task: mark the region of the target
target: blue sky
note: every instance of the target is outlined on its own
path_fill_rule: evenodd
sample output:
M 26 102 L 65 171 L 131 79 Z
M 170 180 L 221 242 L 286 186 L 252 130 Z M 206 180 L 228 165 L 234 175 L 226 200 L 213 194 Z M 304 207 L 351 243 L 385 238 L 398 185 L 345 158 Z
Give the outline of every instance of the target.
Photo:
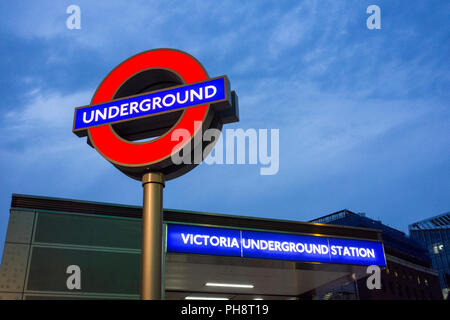
M 276 176 L 261 176 L 257 165 L 201 165 L 187 175 L 167 183 L 164 196 L 164 207 L 212 212 L 305 221 L 345 208 L 379 219 L 405 232 L 409 223 L 450 210 L 450 36 L 449 21 L 450 3 L 446 1 L 283 1 L 116 1 L 72 1 L 38 1 L 2 2 L 0 9 L 1 82 L 0 91 L 3 101 L 0 107 L 0 248 L 4 242 L 12 193 L 18 193 L 140 205 L 142 194 L 140 183 L 125 177 L 71 132 L 74 107 L 88 104 L 98 85 L 110 70 L 130 56 L 145 50 L 162 47 L 176 48 L 189 52 L 201 61 L 212 77 L 227 74 L 240 99 L 240 122 L 228 128 L 280 128 L 280 170 Z M 81 7 L 81 30 L 68 30 L 66 8 L 73 3 Z M 371 3 L 381 7 L 381 30 L 368 30 L 366 9 Z

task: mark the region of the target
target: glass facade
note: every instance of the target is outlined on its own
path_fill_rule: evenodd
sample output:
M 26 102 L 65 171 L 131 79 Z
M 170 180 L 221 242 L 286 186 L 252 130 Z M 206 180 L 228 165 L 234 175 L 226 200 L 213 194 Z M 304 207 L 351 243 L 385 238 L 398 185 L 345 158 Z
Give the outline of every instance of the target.
M 444 296 L 448 295 L 450 284 L 449 282 L 450 274 L 450 213 L 444 213 L 444 214 L 425 220 L 414 223 L 409 226 L 411 238 L 424 244 L 427 249 L 432 261 L 433 268 L 439 272 L 440 280 L 444 292 Z
M 41 210 L 21 210 L 11 209 L 10 219 L 0 274 L 0 296 L 4 296 L 3 291 L 16 295 L 7 299 L 36 299 L 69 298 L 96 299 L 139 299 L 141 231 L 140 219 L 59 212 L 53 212 Z M 66 283 L 69 275 L 66 271 L 70 265 L 78 265 L 82 274 L 81 288 L 75 296 Z

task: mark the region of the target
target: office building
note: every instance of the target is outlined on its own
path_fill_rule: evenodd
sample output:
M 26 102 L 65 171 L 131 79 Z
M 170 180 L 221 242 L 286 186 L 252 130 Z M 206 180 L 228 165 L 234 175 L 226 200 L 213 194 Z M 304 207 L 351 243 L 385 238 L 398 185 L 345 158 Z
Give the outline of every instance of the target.
M 409 227 L 409 231 L 411 238 L 423 244 L 427 249 L 432 261 L 433 268 L 439 272 L 441 286 L 442 288 L 444 297 L 448 300 L 448 296 L 450 284 L 450 212 L 448 212 L 443 214 L 411 224 Z

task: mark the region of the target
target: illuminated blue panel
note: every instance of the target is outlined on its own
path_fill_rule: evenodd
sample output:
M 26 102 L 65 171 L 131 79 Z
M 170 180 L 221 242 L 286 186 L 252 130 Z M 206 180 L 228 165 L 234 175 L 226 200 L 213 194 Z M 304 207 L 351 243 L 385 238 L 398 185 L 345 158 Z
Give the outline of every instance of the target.
M 385 266 L 384 253 L 381 242 L 359 240 L 335 238 L 278 233 L 249 231 L 243 230 L 242 237 L 243 257 L 264 258 L 280 260 L 288 260 L 314 262 L 347 264 L 356 265 L 372 265 Z
M 240 230 L 231 229 L 215 228 L 192 226 L 172 224 L 167 224 L 167 251 L 173 252 L 194 253 L 212 255 L 235 256 L 241 256 L 240 239 Z
M 335 238 L 279 233 L 204 227 L 183 225 L 167 224 L 167 251 L 172 252 L 195 253 L 213 255 L 233 256 L 282 260 L 361 265 L 371 265 L 386 266 L 382 242 Z
M 227 92 L 226 77 L 220 77 L 214 79 L 170 89 L 160 91 L 127 98 L 119 99 L 112 101 L 84 107 L 80 107 L 75 110 L 74 131 L 81 130 L 100 125 L 114 123 L 126 120 L 130 120 L 165 112 L 172 111 L 194 106 L 221 101 L 227 98 Z
M 243 230 L 242 235 L 243 257 L 263 258 L 281 260 L 307 261 L 310 262 L 330 262 L 328 246 L 328 239 L 323 237 L 318 237 L 286 234 L 265 232 L 247 231 Z
M 385 266 L 385 260 L 383 247 L 380 242 L 370 241 L 366 241 L 347 239 L 330 238 L 329 241 L 331 262 L 344 264 L 365 265 L 372 265 Z

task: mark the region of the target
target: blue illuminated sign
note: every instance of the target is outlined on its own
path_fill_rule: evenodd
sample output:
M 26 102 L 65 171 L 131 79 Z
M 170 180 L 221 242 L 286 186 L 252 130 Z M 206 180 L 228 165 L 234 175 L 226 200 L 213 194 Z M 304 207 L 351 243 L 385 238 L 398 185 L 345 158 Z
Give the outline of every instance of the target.
M 175 88 L 148 93 L 125 98 L 118 99 L 99 104 L 80 107 L 75 109 L 74 128 L 74 132 L 101 125 L 115 123 L 153 115 L 209 103 L 225 101 L 228 97 L 227 90 L 227 78 L 224 76 L 218 78 L 187 85 L 180 86 Z
M 383 247 L 381 242 L 349 239 L 302 235 L 244 230 L 168 224 L 167 229 L 167 251 L 174 252 L 229 256 L 283 260 L 362 265 L 370 265 L 385 266 L 385 259 Z

